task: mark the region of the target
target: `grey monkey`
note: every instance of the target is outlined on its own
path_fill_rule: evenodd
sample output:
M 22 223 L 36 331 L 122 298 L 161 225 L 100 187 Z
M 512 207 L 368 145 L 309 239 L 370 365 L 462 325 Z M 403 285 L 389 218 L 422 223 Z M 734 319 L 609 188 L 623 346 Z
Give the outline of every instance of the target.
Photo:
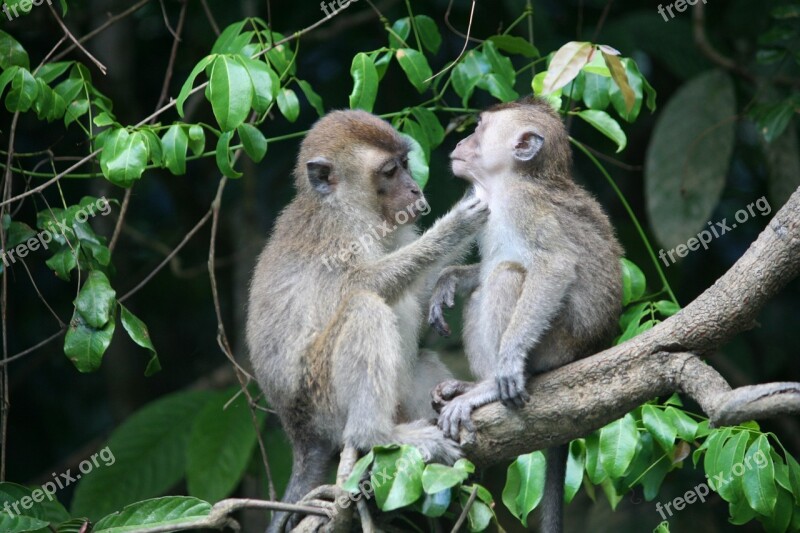
M 451 376 L 434 353 L 418 350 L 419 333 L 425 316 L 423 306 L 442 267 L 460 258 L 488 216 L 487 202 L 474 197 L 464 199 L 420 236 L 413 222 L 430 207 L 408 171 L 409 145 L 388 123 L 364 111 L 335 111 L 320 119 L 304 138 L 294 173 L 297 194 L 277 219 L 271 236 L 259 259 L 251 282 L 247 324 L 247 341 L 254 372 L 272 408 L 278 413 L 293 448 L 292 474 L 283 501 L 294 502 L 325 481 L 338 451 L 348 445 L 365 452 L 375 445 L 395 442 L 417 446 L 425 459 L 452 462 L 460 456 L 459 446 L 430 422 L 436 415 L 429 402 L 429 391 L 437 383 Z M 276 515 L 270 528 L 277 532 L 284 517 Z
M 441 274 L 434 291 L 429 310 L 429 321 L 443 336 L 451 333 L 443 315 L 443 307 L 453 307 L 456 292 L 468 295 L 463 329 L 465 349 L 473 375 L 480 380 L 474 384 L 449 379 L 434 389 L 434 403 L 440 410 L 439 427 L 456 440 L 462 427 L 474 431 L 470 416 L 475 408 L 499 400 L 507 406 L 520 407 L 531 398 L 525 386 L 528 375 L 545 372 L 594 353 L 611 339 L 621 307 L 621 249 L 608 218 L 597 201 L 572 180 L 572 160 L 568 135 L 559 115 L 544 101 L 530 98 L 493 107 L 483 112 L 475 132 L 460 142 L 451 155 L 453 173 L 473 183 L 477 196 L 488 203 L 492 212 L 478 239 L 482 261 L 476 265 L 447 267 Z M 549 450 L 545 499 L 543 503 L 543 532 L 554 532 L 562 530 L 563 492 L 567 445 Z

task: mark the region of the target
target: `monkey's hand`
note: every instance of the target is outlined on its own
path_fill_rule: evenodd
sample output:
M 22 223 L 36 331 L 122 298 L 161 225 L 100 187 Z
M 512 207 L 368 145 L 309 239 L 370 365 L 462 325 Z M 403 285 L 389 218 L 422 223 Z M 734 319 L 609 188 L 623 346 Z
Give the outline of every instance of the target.
M 442 408 L 438 421 L 438 426 L 445 435 L 458 442 L 459 438 L 460 428 L 463 427 L 469 432 L 474 432 L 475 428 L 471 420 L 471 413 L 474 407 L 470 399 L 464 396 L 458 396 L 453 399 Z
M 524 367 L 525 358 L 517 356 L 501 356 L 501 360 L 496 373 L 496 381 L 499 398 L 504 406 L 522 407 L 525 403 L 529 401 L 530 397 L 525 387 L 526 383 L 526 377 Z
M 458 283 L 458 279 L 457 270 L 452 267 L 449 267 L 443 270 L 434 287 L 429 309 L 428 322 L 441 336 L 449 337 L 451 333 L 450 328 L 445 319 L 443 313 L 443 308 L 452 308 L 454 305 L 454 300 Z
M 474 387 L 473 383 L 457 380 L 448 380 L 437 384 L 431 392 L 432 398 L 431 404 L 433 408 L 437 413 L 441 413 L 445 405 L 456 397 L 465 393 Z
M 488 219 L 490 212 L 489 206 L 487 202 L 475 196 L 469 196 L 459 201 L 454 210 L 454 211 L 461 214 L 464 218 L 464 223 L 472 229 L 471 233 L 474 233 L 481 229 Z

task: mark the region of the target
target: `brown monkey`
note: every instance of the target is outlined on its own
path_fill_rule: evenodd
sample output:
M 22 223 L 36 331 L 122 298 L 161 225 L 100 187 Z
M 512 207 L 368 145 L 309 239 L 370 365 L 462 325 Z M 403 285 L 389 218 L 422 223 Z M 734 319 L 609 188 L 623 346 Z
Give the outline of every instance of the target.
M 463 341 L 472 372 L 481 382 L 471 384 L 452 380 L 438 385 L 434 392 L 434 403 L 443 404 L 438 424 L 444 432 L 457 440 L 460 427 L 473 430 L 470 415 L 475 408 L 500 399 L 507 406 L 520 406 L 530 399 L 525 387 L 527 375 L 545 372 L 594 353 L 610 340 L 621 308 L 621 249 L 608 219 L 598 202 L 572 180 L 569 137 L 559 115 L 544 101 L 530 98 L 496 106 L 484 112 L 474 133 L 460 142 L 451 155 L 453 173 L 473 183 L 478 197 L 487 201 L 492 211 L 487 224 L 478 237 L 481 264 L 445 268 L 435 287 L 428 320 L 442 335 L 450 334 L 441 309 L 452 306 L 456 291 L 470 295 L 466 305 Z M 567 449 L 566 445 L 548 452 L 547 490 L 543 504 L 543 532 L 561 531 L 563 488 Z
M 364 111 L 335 111 L 320 119 L 304 138 L 294 173 L 297 195 L 275 222 L 273 233 L 257 263 L 251 285 L 246 338 L 256 376 L 271 406 L 276 410 L 291 441 L 294 455 L 292 473 L 283 501 L 294 502 L 325 481 L 336 453 L 345 445 L 365 451 L 375 445 L 393 442 L 417 446 L 425 459 L 452 462 L 460 455 L 459 446 L 426 420 L 435 418 L 428 392 L 449 374 L 434 353 L 418 351 L 418 337 L 424 317 L 423 307 L 439 271 L 462 254 L 488 216 L 487 203 L 475 197 L 466 198 L 420 237 L 412 223 L 430 208 L 408 169 L 409 145 L 388 123 Z

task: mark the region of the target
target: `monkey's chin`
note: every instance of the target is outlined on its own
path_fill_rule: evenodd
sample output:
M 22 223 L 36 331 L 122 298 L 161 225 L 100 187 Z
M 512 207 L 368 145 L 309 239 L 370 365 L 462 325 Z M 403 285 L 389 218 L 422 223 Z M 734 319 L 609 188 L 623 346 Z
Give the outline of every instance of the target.
M 471 177 L 467 171 L 467 165 L 465 161 L 458 159 L 451 159 L 451 169 L 453 174 L 457 177 L 471 182 L 472 181 Z

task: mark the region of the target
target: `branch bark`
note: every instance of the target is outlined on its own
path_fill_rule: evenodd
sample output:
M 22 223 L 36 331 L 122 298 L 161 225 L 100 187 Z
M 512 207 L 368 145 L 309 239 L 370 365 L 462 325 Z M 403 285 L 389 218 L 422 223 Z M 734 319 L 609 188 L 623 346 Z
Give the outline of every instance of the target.
M 505 408 L 499 403 L 487 405 L 472 414 L 476 433 L 461 432 L 462 444 L 466 457 L 482 466 L 514 458 L 518 455 L 568 442 L 600 428 L 654 397 L 681 392 L 696 400 L 714 425 L 728 425 L 751 419 L 800 412 L 800 383 L 773 383 L 732 389 L 720 374 L 700 359 L 742 331 L 755 326 L 757 314 L 766 302 L 800 273 L 800 192 L 799 188 L 775 215 L 768 226 L 730 270 L 695 300 L 679 312 L 650 330 L 625 343 L 532 379 L 527 386 L 532 400 L 522 409 Z

